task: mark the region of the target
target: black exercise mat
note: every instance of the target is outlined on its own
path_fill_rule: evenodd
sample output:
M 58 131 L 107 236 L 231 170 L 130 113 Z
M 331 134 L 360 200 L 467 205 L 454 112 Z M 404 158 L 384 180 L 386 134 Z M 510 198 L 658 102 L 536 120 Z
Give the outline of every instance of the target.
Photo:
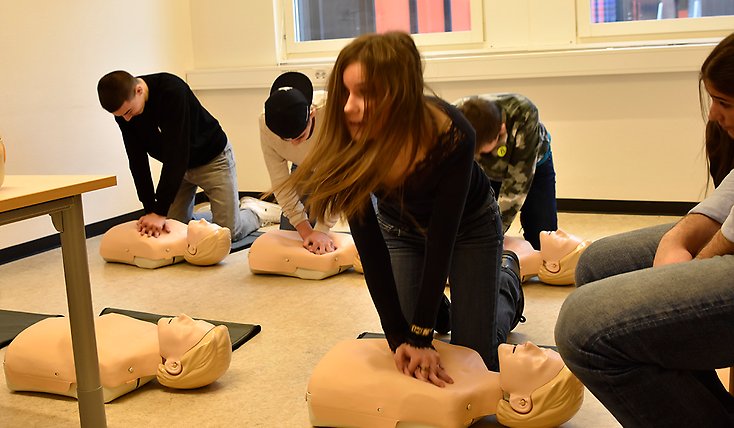
M 7 346 L 21 331 L 41 320 L 51 317 L 59 317 L 63 315 L 53 315 L 32 313 L 4 310 L 0 310 L 0 348 Z
M 232 242 L 231 247 L 230 254 L 244 249 L 250 248 L 250 247 L 257 237 L 261 236 L 265 232 L 258 231 L 254 231 L 242 239 L 238 241 Z
M 203 320 L 214 325 L 224 325 L 228 328 L 231 340 L 233 351 L 237 349 L 243 344 L 259 333 L 261 330 L 261 325 L 245 324 L 204 319 Z M 150 322 L 156 324 L 160 318 L 173 317 L 170 315 L 161 315 L 135 311 L 115 308 L 104 308 L 100 314 L 101 315 L 109 313 L 117 313 L 141 320 Z
M 384 339 L 385 337 L 384 333 L 364 332 L 357 336 L 357 339 Z M 548 348 L 553 350 L 557 352 L 557 347 L 554 345 L 541 345 L 535 344 L 540 348 Z M 450 336 L 444 337 L 438 339 L 450 344 Z M 507 342 L 511 344 L 515 344 L 517 343 Z

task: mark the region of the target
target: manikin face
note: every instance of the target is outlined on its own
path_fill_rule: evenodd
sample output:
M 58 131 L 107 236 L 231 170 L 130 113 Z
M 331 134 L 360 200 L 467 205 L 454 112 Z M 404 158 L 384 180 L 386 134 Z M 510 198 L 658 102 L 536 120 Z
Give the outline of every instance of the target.
M 187 237 L 188 247 L 195 247 L 206 238 L 216 233 L 221 228 L 218 224 L 210 223 L 202 218 L 202 219 L 190 221 L 188 225 Z
M 202 320 L 195 320 L 184 314 L 171 318 L 163 318 L 158 321 L 158 326 L 159 346 L 160 354 L 165 360 L 180 361 L 184 354 L 198 343 L 214 325 Z
M 708 119 L 717 123 L 728 134 L 730 138 L 734 138 L 734 97 L 722 93 L 716 90 L 709 81 L 704 80 L 704 84 L 707 92 L 711 96 L 712 100 L 709 112 Z
M 548 250 L 559 249 L 572 245 L 577 245 L 582 241 L 573 235 L 571 235 L 562 230 L 558 230 L 556 231 L 545 231 L 541 232 L 539 238 L 540 238 L 541 248 Z
M 506 344 L 502 344 L 498 349 L 498 354 L 501 366 L 500 370 L 509 374 L 514 374 L 527 371 L 532 371 L 537 369 L 547 362 L 549 349 L 542 349 L 530 342 L 516 345 Z
M 359 62 L 355 62 L 347 66 L 343 74 L 343 83 L 346 89 L 349 94 L 344 109 L 345 118 L 351 137 L 356 140 L 359 136 L 361 127 L 365 111 L 365 100 L 363 92 L 363 88 L 364 82 L 362 64 Z
M 142 113 L 145 105 L 145 95 L 143 86 L 140 83 L 136 85 L 134 94 L 132 98 L 124 102 L 120 108 L 112 114 L 118 117 L 123 117 L 126 121 L 130 121 L 134 117 Z

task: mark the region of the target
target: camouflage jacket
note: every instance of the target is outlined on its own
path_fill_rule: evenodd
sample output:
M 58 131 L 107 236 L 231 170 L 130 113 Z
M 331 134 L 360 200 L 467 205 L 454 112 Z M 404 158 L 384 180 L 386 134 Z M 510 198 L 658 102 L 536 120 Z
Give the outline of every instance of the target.
M 502 182 L 498 198 L 504 230 L 507 231 L 521 208 L 528 194 L 534 175 L 537 163 L 547 158 L 549 154 L 551 138 L 544 125 L 540 122 L 537 107 L 527 98 L 520 94 L 506 93 L 482 94 L 476 96 L 497 102 L 499 107 L 504 111 L 506 128 L 508 134 L 506 144 L 498 146 L 490 153 L 481 155 L 478 161 L 489 178 L 493 181 Z M 458 106 L 467 98 L 463 98 L 453 103 Z

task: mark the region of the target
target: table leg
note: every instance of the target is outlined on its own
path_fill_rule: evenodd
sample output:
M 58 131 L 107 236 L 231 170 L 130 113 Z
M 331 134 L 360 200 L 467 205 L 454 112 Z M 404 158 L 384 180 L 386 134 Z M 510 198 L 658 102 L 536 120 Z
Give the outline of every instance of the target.
M 81 427 L 106 427 L 106 420 L 99 368 L 89 274 L 81 195 L 72 196 L 69 207 L 51 214 L 54 225 L 60 233 L 72 342 L 77 381 L 77 390 Z

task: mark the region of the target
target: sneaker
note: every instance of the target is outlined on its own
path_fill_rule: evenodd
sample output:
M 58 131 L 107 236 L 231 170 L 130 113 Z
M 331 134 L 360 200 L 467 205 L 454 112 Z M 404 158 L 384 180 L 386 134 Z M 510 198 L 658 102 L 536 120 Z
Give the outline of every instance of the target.
M 261 200 L 256 198 L 246 196 L 240 199 L 240 209 L 249 209 L 255 213 L 259 218 L 262 226 L 270 224 L 280 223 L 280 219 L 282 211 L 281 207 L 279 205 Z
M 501 263 L 501 269 L 511 272 L 516 277 L 519 294 L 516 306 L 516 312 L 510 330 L 514 329 L 518 323 L 525 322 L 526 318 L 523 316 L 524 306 L 524 293 L 520 279 L 520 265 L 518 256 L 513 252 L 505 249 L 502 254 Z
M 435 331 L 441 334 L 448 334 L 451 330 L 451 305 L 448 298 L 445 294 L 442 296 L 442 300 L 440 304 L 435 326 Z

